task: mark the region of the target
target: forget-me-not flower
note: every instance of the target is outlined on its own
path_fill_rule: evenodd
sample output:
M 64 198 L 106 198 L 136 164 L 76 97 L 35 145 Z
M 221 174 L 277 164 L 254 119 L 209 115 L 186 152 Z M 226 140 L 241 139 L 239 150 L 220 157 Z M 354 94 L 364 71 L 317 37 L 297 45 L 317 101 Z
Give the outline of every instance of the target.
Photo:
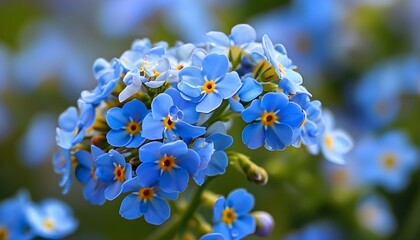
M 205 132 L 205 127 L 194 126 L 184 121 L 184 112 L 178 108 L 171 96 L 163 92 L 153 99 L 151 106 L 151 112 L 143 119 L 143 126 L 142 137 L 152 140 L 156 140 L 164 138 L 168 141 L 176 140 L 180 137 L 184 139 L 193 138 L 203 135 Z M 192 120 L 198 115 L 194 114 L 185 118 Z
M 156 225 L 160 225 L 169 218 L 170 214 L 170 205 L 163 199 L 176 200 L 178 196 L 178 193 L 167 193 L 161 190 L 159 187 L 151 185 L 140 185 L 138 180 L 139 176 L 137 176 L 125 182 L 122 186 L 122 192 L 132 192 L 124 198 L 121 204 L 120 210 L 119 212 L 121 216 L 127 219 L 136 219 L 143 216 L 148 223 Z
M 183 95 L 182 96 L 187 100 L 197 103 L 196 111 L 199 112 L 208 113 L 214 110 L 221 105 L 223 99 L 227 99 L 233 96 L 241 86 L 240 78 L 236 72 L 231 72 L 227 73 L 229 65 L 228 58 L 224 55 L 213 53 L 206 56 L 203 60 L 202 65 L 202 69 L 194 66 L 183 68 L 179 73 L 180 81 L 177 86 Z
M 75 170 L 76 179 L 84 185 L 83 194 L 84 198 L 90 202 L 91 204 L 100 205 L 104 204 L 106 200 L 105 197 L 105 189 L 108 185 L 108 183 L 99 180 L 95 172 L 97 167 L 96 161 L 100 155 L 105 154 L 102 150 L 92 144 L 90 153 L 85 150 L 80 150 L 75 153 L 75 157 L 77 158 L 78 164 Z
M 116 107 L 109 109 L 106 116 L 106 120 L 111 129 L 106 136 L 108 143 L 116 147 L 138 148 L 141 144 L 145 142 L 145 138 L 141 137 L 142 127 L 142 122 L 145 117 L 149 112 L 146 107 L 141 101 L 135 99 L 125 104 L 122 108 Z
M 78 222 L 73 216 L 71 208 L 62 202 L 54 199 L 45 200 L 38 205 L 31 204 L 25 208 L 25 213 L 29 224 L 34 233 L 44 238 L 54 239 L 58 239 L 68 235 L 74 232 L 78 226 Z
M 243 189 L 238 189 L 231 192 L 225 200 L 224 196 L 219 198 L 214 205 L 213 214 L 213 220 L 214 224 L 213 228 L 213 232 L 222 234 L 224 238 L 229 240 L 232 239 L 241 239 L 248 235 L 254 233 L 256 226 L 256 222 L 253 216 L 252 217 L 249 213 L 254 206 L 254 197 L 245 190 Z
M 299 127 L 302 123 L 304 119 L 304 114 L 301 108 L 298 104 L 289 101 L 287 96 L 283 93 L 277 92 L 279 93 L 268 93 L 263 96 L 261 100 L 254 100 L 249 107 L 240 114 L 245 122 L 249 123 L 244 129 L 242 133 L 242 140 L 249 148 L 254 149 L 261 147 L 263 145 L 270 150 L 282 150 L 292 143 L 293 133 L 293 128 Z
M 102 154 L 97 157 L 96 162 L 96 167 L 95 174 L 98 178 L 98 180 L 107 183 L 108 185 L 105 189 L 104 193 L 107 200 L 112 200 L 119 196 L 122 190 L 121 187 L 124 182 L 132 178 L 132 167 L 130 163 L 126 163 L 124 156 L 115 150 L 111 149 L 108 154 Z
M 152 186 L 156 184 L 164 191 L 169 193 L 176 192 L 181 192 L 185 190 L 188 184 L 190 175 L 194 174 L 199 169 L 200 160 L 198 154 L 194 151 L 188 148 L 185 142 L 178 140 L 177 141 L 164 144 L 160 142 L 151 142 L 142 146 L 139 150 L 139 157 L 142 164 L 137 168 L 136 172 L 138 176 L 139 185 L 144 186 Z

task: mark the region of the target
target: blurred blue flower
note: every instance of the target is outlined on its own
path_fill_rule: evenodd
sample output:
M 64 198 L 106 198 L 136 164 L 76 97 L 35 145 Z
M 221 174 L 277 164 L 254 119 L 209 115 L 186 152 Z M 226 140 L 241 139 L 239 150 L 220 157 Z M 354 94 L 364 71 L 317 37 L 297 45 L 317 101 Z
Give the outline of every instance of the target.
M 334 122 L 334 118 L 331 112 L 324 110 L 322 116 L 322 121 L 320 125 L 321 132 L 318 137 L 318 144 L 314 145 L 309 145 L 308 149 L 311 153 L 316 154 L 319 152 L 319 147 L 325 159 L 340 165 L 345 163 L 344 155 L 348 153 L 353 147 L 353 142 L 349 135 L 345 132 L 339 129 L 335 129 Z
M 160 142 L 151 142 L 142 146 L 139 150 L 139 157 L 142 164 L 137 168 L 136 172 L 139 177 L 138 179 L 140 186 L 152 186 L 156 184 L 164 191 L 169 193 L 176 192 L 183 192 L 187 187 L 189 180 L 189 175 L 193 174 L 198 170 L 200 162 L 198 154 L 194 151 L 188 148 L 185 142 L 179 140 L 177 141 L 164 144 Z
M 254 197 L 245 190 L 243 189 L 236 189 L 229 194 L 227 198 L 221 197 L 215 202 L 213 212 L 213 223 L 214 221 L 213 232 L 215 233 L 219 233 L 223 235 L 224 239 L 241 239 L 248 235 L 254 233 L 256 226 L 256 222 L 253 216 L 252 217 L 249 213 L 254 206 Z
M 343 4 L 335 1 L 327 0 L 323 0 L 315 2 L 300 0 L 296 0 L 291 2 L 291 6 L 273 10 L 273 11 L 255 17 L 250 21 L 258 32 L 268 34 L 273 41 L 280 42 L 285 45 L 288 50 L 288 55 L 293 56 L 294 62 L 298 65 L 300 70 L 307 76 L 314 76 L 315 79 L 322 68 L 330 66 L 335 53 L 333 46 L 336 39 L 337 31 L 341 29 L 341 19 L 344 17 Z
M 21 160 L 26 166 L 32 166 L 40 164 L 46 160 L 50 159 L 50 155 L 53 149 L 54 137 L 54 129 L 50 127 L 55 125 L 55 119 L 52 115 L 45 113 L 40 113 L 35 116 L 28 125 L 29 125 L 24 136 L 21 137 L 19 147 L 17 150 Z
M 172 141 L 176 140 L 180 137 L 184 139 L 195 138 L 205 133 L 205 128 L 192 125 L 183 120 L 185 115 L 182 110 L 180 110 L 176 104 L 181 104 L 180 108 L 184 107 L 188 109 L 188 106 L 182 106 L 183 102 L 175 103 L 169 94 L 163 93 L 153 99 L 151 106 L 151 112 L 143 119 L 143 126 L 142 137 L 152 140 L 155 140 L 164 138 L 165 141 Z M 193 114 L 192 117 L 186 117 L 186 120 L 192 120 L 196 114 Z
M 167 193 L 163 191 L 158 187 L 150 185 L 139 185 L 139 175 L 125 182 L 122 186 L 122 192 L 132 192 L 128 195 L 122 201 L 119 213 L 123 217 L 127 219 L 136 219 L 144 215 L 146 222 L 156 225 L 160 225 L 169 218 L 170 214 L 170 205 L 163 199 L 176 200 L 178 196 L 178 193 Z
M 79 93 L 81 89 L 88 87 L 89 81 L 85 80 L 90 78 L 88 69 L 90 58 L 89 60 L 88 51 L 83 51 L 72 42 L 67 32 L 63 31 L 60 26 L 50 23 L 45 22 L 43 23 L 38 23 L 28 26 L 28 31 L 23 34 L 22 38 L 24 41 L 21 50 L 16 55 L 13 64 L 13 73 L 20 90 L 23 91 L 32 91 L 43 82 L 52 79 L 60 81 L 60 85 L 64 94 L 71 97 Z
M 99 181 L 107 183 L 108 186 L 105 189 L 104 193 L 107 200 L 113 200 L 121 194 L 122 189 L 121 187 L 124 182 L 132 178 L 132 167 L 130 163 L 126 163 L 124 156 L 115 150 L 111 149 L 108 154 L 102 154 L 96 157 L 96 166 L 95 174 L 98 178 Z
M 96 146 L 92 145 L 91 148 L 91 152 L 84 150 L 80 150 L 75 153 L 75 157 L 77 158 L 78 164 L 75 170 L 75 175 L 78 181 L 84 184 L 83 194 L 84 198 L 90 202 L 91 204 L 100 205 L 104 204 L 106 200 L 105 197 L 105 189 L 108 185 L 108 183 L 100 181 L 99 180 L 95 172 L 97 167 L 96 161 L 101 154 L 104 154 L 104 152 Z
M 29 197 L 27 193 L 20 191 L 15 197 L 4 200 L 0 203 L 0 235 L 1 239 L 10 240 L 22 240 L 31 239 L 34 237 L 33 231 L 29 229 L 29 225 L 24 211 L 30 202 Z
M 418 151 L 413 147 L 404 133 L 397 131 L 391 131 L 378 138 L 371 139 L 369 138 L 360 142 L 355 149 L 355 157 L 358 163 L 362 165 L 360 173 L 369 184 L 378 184 L 390 191 L 395 192 L 402 190 L 406 185 L 412 172 L 416 169 L 419 164 L 418 157 Z
M 242 133 L 242 140 L 249 148 L 254 149 L 261 147 L 263 144 L 269 150 L 282 150 L 292 143 L 293 133 L 293 128 L 298 128 L 305 118 L 302 109 L 296 103 L 290 102 L 287 96 L 283 93 L 277 92 L 279 93 L 268 93 L 263 96 L 261 100 L 254 100 L 249 107 L 240 114 L 245 122 L 250 123 L 244 129 Z
M 177 86 L 183 95 L 182 96 L 187 100 L 197 103 L 196 111 L 199 112 L 208 113 L 219 107 L 223 99 L 227 99 L 231 97 L 239 90 L 241 83 L 239 76 L 236 72 L 231 72 L 227 73 L 229 65 L 229 62 L 226 56 L 215 53 L 213 53 L 206 56 L 203 60 L 202 69 L 194 66 L 183 68 L 179 73 L 180 81 Z
M 359 202 L 357 206 L 356 215 L 358 221 L 360 225 L 376 234 L 377 235 L 383 237 L 387 237 L 391 235 L 394 231 L 396 227 L 396 222 L 388 204 L 385 199 L 384 199 L 378 195 L 369 195 L 362 198 Z
M 146 107 L 141 101 L 135 99 L 125 104 L 122 108 L 116 107 L 109 109 L 106 115 L 106 120 L 111 129 L 106 136 L 108 143 L 116 147 L 138 148 L 146 140 L 141 136 L 142 128 L 142 122 L 145 117 L 149 112 Z
M 212 1 L 206 0 L 202 1 L 186 0 L 178 0 L 174 1 L 168 0 L 146 1 L 126 0 L 117 2 L 109 0 L 99 7 L 98 16 L 98 25 L 101 31 L 108 36 L 113 37 L 123 37 L 131 35 L 153 31 L 155 30 L 142 22 L 144 22 L 158 13 L 162 13 L 163 19 L 166 26 L 173 34 L 180 35 L 186 40 L 194 42 L 201 42 L 205 40 L 205 33 L 214 27 L 215 23 L 213 17 L 208 10 L 209 5 L 222 4 L 226 5 L 226 3 L 219 1 Z M 141 28 L 142 32 L 138 32 Z
M 55 239 L 59 239 L 68 235 L 74 232 L 78 226 L 78 222 L 73 216 L 71 208 L 62 202 L 54 199 L 45 200 L 38 205 L 32 204 L 28 205 L 25 209 L 25 213 L 29 224 L 34 233 L 44 238 Z
M 343 239 L 343 234 L 336 225 L 330 222 L 324 221 L 320 221 L 309 224 L 302 229 L 291 233 L 287 235 L 285 239 L 288 240 L 316 240 L 320 239 L 327 240 L 332 240 Z
M 357 84 L 354 91 L 355 91 L 353 99 L 354 100 L 359 112 L 358 116 L 361 116 L 361 126 L 368 127 L 368 129 L 373 129 L 385 126 L 395 120 L 398 115 L 400 107 L 400 99 L 399 97 L 405 81 L 395 81 L 395 79 L 402 79 L 400 68 L 401 65 L 391 61 L 384 62 L 376 66 L 367 72 Z

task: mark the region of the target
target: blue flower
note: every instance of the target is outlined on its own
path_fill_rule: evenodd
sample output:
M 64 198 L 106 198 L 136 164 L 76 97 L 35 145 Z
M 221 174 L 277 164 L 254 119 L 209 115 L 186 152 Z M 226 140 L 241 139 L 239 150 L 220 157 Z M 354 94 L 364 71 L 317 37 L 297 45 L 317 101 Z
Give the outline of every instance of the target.
M 141 125 L 144 118 L 149 112 L 146 107 L 141 101 L 135 99 L 125 104 L 122 108 L 116 107 L 112 108 L 107 112 L 106 119 L 107 123 L 112 129 L 107 133 L 106 137 L 109 144 L 116 147 L 138 148 L 141 144 L 145 142 L 145 138 L 141 136 L 142 129 Z
M 338 227 L 334 224 L 330 222 L 324 221 L 319 221 L 317 222 L 311 223 L 306 226 L 302 229 L 291 233 L 287 235 L 285 239 L 288 240 L 310 240 L 319 239 L 332 240 L 343 239 L 343 234 Z
M 378 195 L 373 195 L 373 194 L 364 197 L 358 202 L 356 212 L 357 220 L 359 221 L 360 225 L 376 234 L 377 235 L 383 237 L 387 237 L 391 235 L 394 231 L 396 227 L 396 222 L 393 216 L 387 201 Z
M 191 125 L 182 119 L 184 119 L 184 113 L 178 107 L 171 97 L 171 96 L 163 92 L 153 99 L 151 106 L 151 112 L 143 119 L 143 126 L 142 137 L 152 140 L 165 139 L 165 141 L 171 141 L 176 140 L 180 137 L 184 139 L 195 138 L 204 134 L 205 132 L 205 128 Z M 196 113 L 186 117 L 185 120 L 196 121 L 198 117 Z
M 112 149 L 108 154 L 102 154 L 97 157 L 96 162 L 97 167 L 95 171 L 95 175 L 97 176 L 99 181 L 104 182 L 108 184 L 104 192 L 106 199 L 111 200 L 115 199 L 116 197 L 120 195 L 122 189 L 121 188 L 122 184 L 127 180 L 132 178 L 132 168 L 130 163 L 126 163 L 124 156 L 118 152 Z
M 179 80 L 178 75 L 180 70 L 181 70 L 185 67 L 191 66 L 195 66 L 200 67 L 202 61 L 207 54 L 205 50 L 197 47 L 193 44 L 189 43 L 186 44 L 178 43 L 175 47 L 168 49 L 167 56 L 171 65 L 171 69 L 168 78 L 168 82 L 172 84 L 175 87 Z
M 293 133 L 293 128 L 299 127 L 302 123 L 304 119 L 304 115 L 301 108 L 295 103 L 289 101 L 287 96 L 283 93 L 268 93 L 263 96 L 261 100 L 254 100 L 249 107 L 240 114 L 245 122 L 250 123 L 244 129 L 242 133 L 242 140 L 249 148 L 254 149 L 261 147 L 264 143 L 267 150 L 282 150 L 292 143 Z
M 34 233 L 44 238 L 55 239 L 62 238 L 69 235 L 75 231 L 78 225 L 77 220 L 73 216 L 71 208 L 62 202 L 54 199 L 45 200 L 38 205 L 31 204 L 25 209 L 25 213 L 29 224 Z
M 359 125 L 373 129 L 386 126 L 395 120 L 398 115 L 400 108 L 400 101 L 399 97 L 402 87 L 402 81 L 395 81 L 395 79 L 400 79 L 402 74 L 399 70 L 399 64 L 396 68 L 395 63 L 389 62 L 385 62 L 368 71 L 356 85 L 353 99 L 354 99 L 357 109 L 357 113 L 361 118 L 360 120 L 362 124 Z
M 146 185 L 139 185 L 138 176 L 129 180 L 122 185 L 123 192 L 132 192 L 123 199 L 119 212 L 121 216 L 127 219 L 136 219 L 144 215 L 146 222 L 156 225 L 160 225 L 169 218 L 170 214 L 170 205 L 163 199 L 176 200 L 178 196 L 178 193 L 167 193 L 161 190 L 159 187 Z
M 208 141 L 212 141 L 214 146 L 214 151 L 212 155 L 209 163 L 206 169 L 206 176 L 214 176 L 224 174 L 228 165 L 228 157 L 224 151 L 231 146 L 233 142 L 233 138 L 226 134 L 226 129 L 225 125 L 221 122 L 216 122 L 208 128 L 205 136 Z
M 231 47 L 236 46 L 245 49 L 250 45 L 256 40 L 256 33 L 254 29 L 250 25 L 246 24 L 239 24 L 234 26 L 231 30 L 231 34 L 228 36 L 221 32 L 212 31 L 207 33 L 208 43 L 218 48 L 222 49 L 222 53 L 227 54 L 227 50 Z
M 100 155 L 105 154 L 102 150 L 92 144 L 90 153 L 84 150 L 80 150 L 75 153 L 75 157 L 77 158 L 78 164 L 75 170 L 75 175 L 78 181 L 84 184 L 83 194 L 84 198 L 90 202 L 91 204 L 100 205 L 104 204 L 106 200 L 104 195 L 105 189 L 109 184 L 104 182 L 99 181 L 99 180 L 95 173 L 97 167 L 96 160 Z
M 211 233 L 207 234 L 201 237 L 200 240 L 226 240 L 224 236 L 222 234 L 218 233 Z
M 206 56 L 203 60 L 202 69 L 194 66 L 183 68 L 179 73 L 180 81 L 177 86 L 185 99 L 197 103 L 196 111 L 199 112 L 208 113 L 219 107 L 223 99 L 227 99 L 233 96 L 241 86 L 240 78 L 236 72 L 227 73 L 229 65 L 227 57 L 216 53 L 213 53 Z
M 93 72 L 96 79 L 98 83 L 96 87 L 91 91 L 82 91 L 80 99 L 85 102 L 91 104 L 98 105 L 101 101 L 105 99 L 110 95 L 117 85 L 123 73 L 123 68 L 120 60 L 114 58 L 110 63 L 104 59 L 100 58 L 94 61 L 93 68 Z
M 240 112 L 244 110 L 244 109 L 243 105 L 239 102 L 248 102 L 258 97 L 263 91 L 263 89 L 260 83 L 259 83 L 254 79 L 251 77 L 247 76 L 243 78 L 243 81 L 240 89 L 236 92 L 234 96 L 228 99 L 232 111 L 236 112 Z
M 334 163 L 339 164 L 345 164 L 344 155 L 346 154 L 351 150 L 353 146 L 353 142 L 347 133 L 341 130 L 334 128 L 334 119 L 332 113 L 324 110 L 322 118 L 322 122 L 320 126 L 321 132 L 318 137 L 318 145 L 309 145 L 309 151 L 313 153 L 317 153 L 319 145 L 323 155 L 326 159 Z
M 142 146 L 139 150 L 139 157 L 142 164 L 137 168 L 136 172 L 139 177 L 138 179 L 140 186 L 151 186 L 158 183 L 158 186 L 164 191 L 169 193 L 176 192 L 181 192 L 185 190 L 188 184 L 189 176 L 193 174 L 198 170 L 200 162 L 198 154 L 194 151 L 188 148 L 185 142 L 180 140 L 164 144 L 160 142 L 151 142 Z
M 231 192 L 226 199 L 224 197 L 220 197 L 216 202 L 214 206 L 213 215 L 213 220 L 214 224 L 213 228 L 213 232 L 222 234 L 224 238 L 228 240 L 233 239 L 241 239 L 250 234 L 254 233 L 256 226 L 256 222 L 254 218 L 249 213 L 254 206 L 254 197 L 245 190 L 243 189 L 238 189 Z
M 283 89 L 286 94 L 295 94 L 298 92 L 303 92 L 309 94 L 305 88 L 301 85 L 303 82 L 302 76 L 297 72 L 293 70 L 294 66 L 292 65 L 292 61 L 287 57 L 287 53 L 285 48 L 281 45 L 277 45 L 274 47 L 271 41 L 267 35 L 264 35 L 262 39 L 262 44 L 265 56 L 266 56 L 269 62 L 274 69 L 279 79 L 280 77 L 279 87 Z
M 25 134 L 20 140 L 20 147 L 18 153 L 23 163 L 27 166 L 33 166 L 38 165 L 50 158 L 50 155 L 54 145 L 54 129 L 50 127 L 55 125 L 55 117 L 49 114 L 45 113 L 41 113 L 36 115 L 30 122 Z
M 317 138 L 319 134 L 318 123 L 320 122 L 322 114 L 321 113 L 321 101 L 310 101 L 309 96 L 304 93 L 298 93 L 292 97 L 291 101 L 297 103 L 303 110 L 305 114 L 305 119 L 299 128 L 295 131 L 295 135 L 294 146 L 299 147 L 301 143 L 308 145 L 312 145 L 317 144 Z
M 30 202 L 29 197 L 25 192 L 19 192 L 15 197 L 4 200 L 0 203 L 0 235 L 2 239 L 9 240 L 20 240 L 33 239 L 34 235 L 29 225 L 24 211 L 27 206 Z
M 406 185 L 409 179 L 410 174 L 418 167 L 418 152 L 412 144 L 408 141 L 408 137 L 404 133 L 396 131 L 386 133 L 386 134 L 378 138 L 369 138 L 362 141 L 356 146 L 354 156 L 361 169 L 360 173 L 367 183 L 374 184 L 378 184 L 384 187 L 391 192 L 396 192 L 402 190 Z
M 144 55 L 138 52 L 134 51 L 129 51 L 130 56 L 123 56 L 129 53 L 123 54 L 122 58 L 128 58 L 125 62 L 125 66 L 129 70 L 125 76 L 123 80 L 127 86 L 119 95 L 120 102 L 124 101 L 133 95 L 139 92 L 145 92 L 143 85 L 152 88 L 157 88 L 163 85 L 167 79 L 169 74 L 170 67 L 170 63 L 167 57 L 164 56 L 165 52 L 165 48 L 162 46 L 156 46 L 156 47 L 149 49 Z M 134 54 L 130 53 L 134 52 Z
M 199 138 L 197 139 L 196 139 L 191 143 L 188 144 L 192 147 L 190 148 L 195 151 L 198 155 L 200 159 L 200 164 L 198 169 L 195 174 L 194 172 L 193 178 L 196 183 L 201 186 L 204 182 L 206 174 L 206 170 L 211 159 L 212 155 L 214 151 L 214 146 L 213 142 L 208 140 L 204 138 Z

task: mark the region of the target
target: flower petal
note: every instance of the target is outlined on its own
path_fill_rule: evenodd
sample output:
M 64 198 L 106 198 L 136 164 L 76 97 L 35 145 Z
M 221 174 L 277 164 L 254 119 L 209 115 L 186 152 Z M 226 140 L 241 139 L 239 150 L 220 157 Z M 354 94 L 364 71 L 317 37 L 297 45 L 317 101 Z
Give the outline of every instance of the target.
M 211 53 L 204 58 L 202 63 L 203 69 L 202 71 L 204 76 L 206 76 L 208 80 L 215 80 L 223 75 L 227 72 L 229 63 L 227 57 L 224 55 L 215 53 Z
M 150 114 L 147 114 L 143 121 L 142 125 L 142 129 L 141 136 L 147 139 L 151 140 L 155 140 L 162 139 L 163 137 L 163 133 L 164 129 L 163 122 L 158 120 L 153 119 L 152 114 L 153 113 L 148 113 Z
M 148 203 L 148 209 L 144 214 L 145 221 L 151 224 L 158 225 L 162 224 L 165 221 L 169 218 L 170 214 L 170 208 L 167 202 L 164 200 L 160 198 L 155 197 L 150 201 Z
M 236 214 L 240 215 L 245 214 L 251 211 L 254 206 L 254 197 L 244 189 L 237 189 L 229 194 L 227 198 L 227 206 L 234 209 Z
M 241 117 L 242 117 L 244 121 L 248 123 L 260 118 L 263 113 L 263 110 L 260 105 L 261 101 L 257 99 L 253 101 L 252 101 L 250 106 L 243 111 L 242 110 Z
M 293 136 L 293 132 L 292 128 L 288 125 L 282 123 L 278 124 L 275 124 L 267 128 L 265 142 L 271 149 L 268 150 L 281 150 L 285 149 L 285 147 L 291 144 Z
M 160 142 L 151 142 L 142 146 L 139 150 L 139 157 L 141 162 L 154 162 L 160 159 L 161 157 L 159 148 L 164 145 Z
M 132 139 L 132 136 L 124 129 L 122 130 L 111 130 L 107 133 L 106 137 L 109 144 L 115 147 L 123 147 L 127 145 Z
M 186 143 L 184 141 L 178 140 L 179 141 L 172 142 L 165 144 L 161 145 L 161 146 L 159 149 L 160 155 L 164 156 L 162 155 L 172 156 L 176 158 L 185 154 L 189 151 L 188 150 Z
M 124 127 L 128 124 L 130 120 L 129 118 L 129 114 L 121 109 L 122 108 L 115 107 L 110 109 L 109 109 L 106 115 L 106 119 L 107 123 L 112 129 L 117 130 L 118 130 Z
M 213 93 L 207 94 L 205 95 L 201 101 L 197 104 L 196 109 L 197 112 L 208 113 L 209 113 L 214 110 L 221 105 L 223 99 L 221 95 L 221 94 L 214 92 Z
M 176 164 L 190 173 L 188 174 L 194 174 L 198 169 L 200 164 L 200 160 L 198 154 L 194 151 L 190 149 L 187 150 L 189 151 L 185 154 L 176 158 Z
M 172 98 L 168 95 L 164 93 L 162 93 L 153 99 L 151 106 L 152 108 L 152 115 L 155 120 L 161 120 L 168 116 L 169 110 L 174 104 Z
M 163 172 L 159 183 L 162 190 L 169 193 L 176 192 L 183 192 L 186 188 L 188 184 L 189 180 L 189 176 L 187 171 L 183 169 L 179 168 L 173 168 L 172 170 L 166 171 Z
M 221 93 L 223 98 L 226 99 L 231 97 L 238 91 L 241 86 L 241 81 L 237 72 L 229 72 L 231 73 L 227 73 L 221 78 L 216 82 L 216 89 Z
M 161 177 L 161 171 L 159 167 L 154 163 L 146 162 L 141 164 L 140 165 L 136 171 L 138 178 L 138 182 L 140 186 L 152 186 L 157 182 L 158 182 Z
M 131 194 L 124 198 L 121 204 L 119 212 L 121 216 L 127 219 L 136 219 L 142 216 L 142 212 L 140 210 L 140 200 L 137 195 Z
M 263 96 L 261 100 L 261 105 L 265 110 L 269 112 L 274 111 L 280 110 L 287 106 L 287 105 L 289 102 L 288 97 L 283 93 L 277 92 L 279 93 L 268 93 Z
M 243 143 L 247 145 L 249 149 L 255 149 L 261 147 L 264 143 L 265 138 L 266 138 L 263 126 L 261 123 L 253 123 L 248 125 L 244 128 L 244 129 L 242 133 L 242 139 Z
M 233 40 L 234 44 L 238 46 L 244 44 L 254 42 L 256 39 L 256 31 L 250 25 L 246 24 L 238 24 L 232 28 L 230 38 Z

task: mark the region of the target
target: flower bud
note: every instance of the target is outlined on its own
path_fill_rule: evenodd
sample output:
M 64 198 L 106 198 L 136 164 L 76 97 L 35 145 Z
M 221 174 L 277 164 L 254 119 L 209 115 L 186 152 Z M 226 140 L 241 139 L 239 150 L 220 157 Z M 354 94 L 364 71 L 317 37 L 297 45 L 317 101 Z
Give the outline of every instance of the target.
M 271 233 L 274 228 L 275 223 L 273 217 L 269 213 L 262 211 L 257 211 L 252 213 L 253 216 L 256 220 L 256 229 L 255 233 L 257 236 L 264 237 L 268 236 Z

